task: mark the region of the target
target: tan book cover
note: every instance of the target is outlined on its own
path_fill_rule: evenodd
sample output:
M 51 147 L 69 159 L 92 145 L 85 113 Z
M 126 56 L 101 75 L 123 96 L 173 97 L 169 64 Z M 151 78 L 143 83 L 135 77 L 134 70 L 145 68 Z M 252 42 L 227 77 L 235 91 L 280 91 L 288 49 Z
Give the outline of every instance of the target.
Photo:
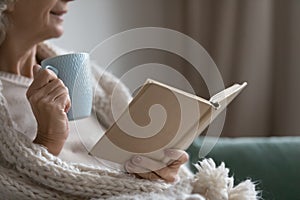
M 242 90 L 248 83 L 236 84 L 215 95 L 209 100 L 197 96 L 156 81 L 148 79 L 130 103 L 129 105 L 112 126 L 111 126 L 94 146 L 90 152 L 90 154 L 98 158 L 114 162 L 122 165 L 134 155 L 143 155 L 166 163 L 170 160 L 165 160 L 163 150 L 171 148 L 186 150 L 194 140 Z

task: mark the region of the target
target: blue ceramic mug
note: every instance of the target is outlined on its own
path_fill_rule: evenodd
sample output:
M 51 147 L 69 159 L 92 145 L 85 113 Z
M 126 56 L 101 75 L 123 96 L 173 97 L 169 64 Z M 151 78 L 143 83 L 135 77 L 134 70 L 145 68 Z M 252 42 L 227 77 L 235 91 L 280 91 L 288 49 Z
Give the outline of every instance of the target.
M 88 117 L 91 115 L 92 105 L 92 89 L 91 78 L 90 59 L 88 53 L 71 53 L 69 54 L 61 55 L 45 59 L 41 63 L 42 69 L 49 69 L 53 71 L 63 82 L 68 89 L 71 101 L 71 108 L 67 114 L 69 120 L 75 120 Z

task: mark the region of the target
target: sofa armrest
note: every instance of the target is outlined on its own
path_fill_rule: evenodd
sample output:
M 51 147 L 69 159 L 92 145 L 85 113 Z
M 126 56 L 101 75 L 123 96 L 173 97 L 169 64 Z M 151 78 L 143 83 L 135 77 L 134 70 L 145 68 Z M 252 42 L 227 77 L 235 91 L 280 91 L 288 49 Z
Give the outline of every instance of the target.
M 269 138 L 220 138 L 212 150 L 206 157 L 211 158 L 218 164 L 222 162 L 230 169 L 230 174 L 234 176 L 236 184 L 247 178 L 252 178 L 250 179 L 258 184 L 256 189 L 262 191 L 262 197 L 265 199 L 298 199 L 300 195 L 299 184 L 300 186 L 300 137 L 271 137 Z M 190 156 L 190 167 L 195 173 L 195 169 L 191 163 L 196 163 L 199 159 L 198 154 L 203 138 L 199 136 L 187 150 Z

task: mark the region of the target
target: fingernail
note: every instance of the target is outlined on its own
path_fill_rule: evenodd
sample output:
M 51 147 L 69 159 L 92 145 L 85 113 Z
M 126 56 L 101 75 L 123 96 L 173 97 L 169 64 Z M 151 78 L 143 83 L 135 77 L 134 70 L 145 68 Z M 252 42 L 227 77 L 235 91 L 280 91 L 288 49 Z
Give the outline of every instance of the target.
M 135 164 L 138 164 L 142 162 L 142 157 L 140 156 L 134 156 L 133 161 Z

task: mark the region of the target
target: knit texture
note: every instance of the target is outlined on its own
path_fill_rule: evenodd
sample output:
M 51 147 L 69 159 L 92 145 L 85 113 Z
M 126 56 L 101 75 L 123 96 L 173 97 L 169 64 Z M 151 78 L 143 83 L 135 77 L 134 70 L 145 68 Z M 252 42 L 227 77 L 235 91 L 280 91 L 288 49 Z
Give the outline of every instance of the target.
M 219 199 L 248 200 L 257 199 L 257 193 L 255 190 L 255 185 L 249 180 L 241 183 L 237 186 L 233 188 L 233 178 L 228 176 L 229 171 L 222 163 L 218 168 L 211 159 L 201 161 L 196 166 L 200 172 L 192 176 L 183 166 L 180 172 L 181 180 L 174 184 L 167 184 L 162 181 L 150 181 L 136 178 L 132 175 L 107 169 L 102 169 L 96 166 L 89 166 L 78 164 L 65 162 L 49 153 L 45 147 L 33 143 L 23 134 L 14 127 L 7 108 L 7 102 L 1 92 L 2 88 L 2 83 L 0 82 L 0 181 L 0 190 L 1 196 L 5 199 L 94 199 L 206 199 Z M 111 110 L 111 95 L 116 85 L 117 87 L 116 93 L 120 99 L 119 105 L 122 109 L 131 99 L 130 94 L 124 85 L 118 83 L 118 79 L 106 72 L 102 72 L 100 68 L 93 68 L 95 74 L 100 76 L 94 80 L 98 83 L 98 87 L 95 87 L 94 109 L 100 122 L 107 127 L 113 123 L 114 119 Z M 40 44 L 38 51 L 38 57 L 43 58 L 50 57 L 58 54 L 54 47 L 50 47 L 44 44 Z
M 8 109 L 16 129 L 27 135 L 27 136 L 33 140 L 36 135 L 36 122 L 29 102 L 26 97 L 27 90 L 31 83 L 33 79 L 28 78 L 23 76 L 18 76 L 20 75 L 0 71 L 0 81 L 2 81 L 3 88 L 2 93 L 7 100 Z

